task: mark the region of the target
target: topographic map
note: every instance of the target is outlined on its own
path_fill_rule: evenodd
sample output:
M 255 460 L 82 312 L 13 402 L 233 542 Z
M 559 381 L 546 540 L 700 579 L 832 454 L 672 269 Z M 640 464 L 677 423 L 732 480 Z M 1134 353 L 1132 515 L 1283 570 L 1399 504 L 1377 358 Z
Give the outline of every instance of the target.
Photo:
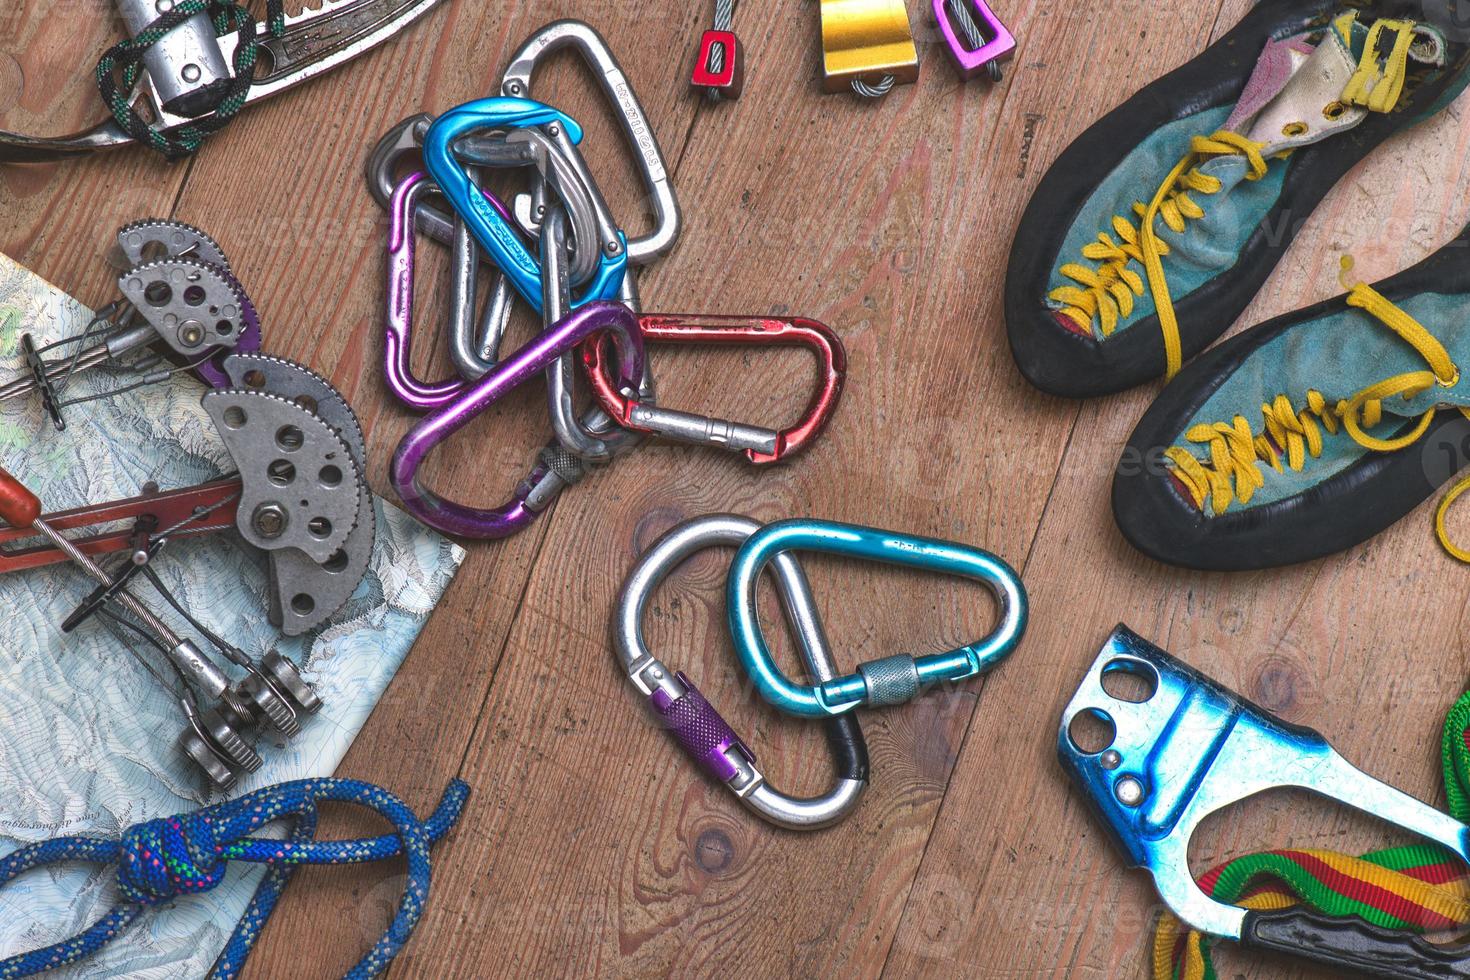
M 58 625 L 92 588 L 81 572 L 68 564 L 0 576 L 0 855 L 28 843 L 67 833 L 115 837 L 137 821 L 194 809 L 219 799 L 174 744 L 184 720 L 177 702 L 101 627 L 90 621 L 65 637 Z M 238 782 L 231 795 L 281 781 L 333 773 L 463 560 L 464 551 L 376 498 L 378 528 L 373 563 L 348 605 L 318 635 L 284 642 L 266 620 L 266 563 L 233 533 L 176 541 L 161 557 L 157 569 L 182 604 L 214 631 L 256 656 L 275 646 L 300 664 L 325 703 L 292 742 L 259 741 L 264 768 Z M 0 403 L 0 462 L 40 497 L 47 512 L 138 495 L 149 480 L 168 490 L 215 479 L 233 467 L 199 401 L 205 386 L 182 372 L 168 382 L 68 410 L 66 431 L 56 432 L 34 398 Z M 216 890 L 149 911 L 98 956 L 54 975 L 74 977 L 178 978 L 203 976 L 212 966 L 259 880 L 260 869 L 239 865 Z M 0 888 L 0 957 L 16 954 L 74 935 L 99 918 L 117 899 L 111 869 L 71 865 L 33 871 Z M 0 372 L 9 378 L 20 365 L 18 334 L 29 330 L 39 343 L 82 332 L 91 312 L 52 286 L 0 254 Z M 104 370 L 74 378 L 67 398 L 118 385 Z

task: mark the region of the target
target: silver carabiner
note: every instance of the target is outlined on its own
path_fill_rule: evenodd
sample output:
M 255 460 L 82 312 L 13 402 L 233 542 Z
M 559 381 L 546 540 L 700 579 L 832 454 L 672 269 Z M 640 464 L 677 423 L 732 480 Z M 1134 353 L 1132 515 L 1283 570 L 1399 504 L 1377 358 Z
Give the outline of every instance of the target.
M 582 459 L 595 463 L 602 463 L 642 442 L 643 435 L 614 423 L 599 406 L 594 405 L 580 421 L 576 414 L 576 382 L 579 353 L 570 350 L 547 368 L 546 374 L 549 414 L 556 439 L 565 450 Z M 568 273 L 569 257 L 565 213 L 560 205 L 552 204 L 546 213 L 540 241 L 541 251 L 544 323 L 548 326 L 557 322 L 570 311 L 571 282 Z M 630 286 L 634 273 L 626 273 L 619 299 L 634 312 L 638 313 L 635 286 Z M 652 377 L 646 366 L 639 389 L 652 393 Z
M 724 783 L 746 807 L 777 826 L 795 830 L 813 830 L 832 825 L 851 813 L 868 785 L 869 769 L 866 745 L 858 722 L 851 714 L 828 719 L 825 723 L 837 770 L 837 780 L 828 792 L 813 798 L 795 798 L 771 787 L 757 767 L 755 755 L 682 672 L 673 673 L 648 651 L 641 625 L 650 594 L 676 566 L 696 551 L 715 546 L 737 547 L 763 526 L 737 515 L 717 514 L 692 519 L 673 528 L 640 558 L 622 587 L 615 615 L 613 635 L 614 649 L 630 681 L 642 693 L 673 736 L 703 771 Z M 798 562 L 788 553 L 772 560 L 780 597 L 809 669 L 823 682 L 836 676 L 831 654 L 810 587 Z
M 574 47 L 593 70 L 605 95 L 616 111 L 620 127 L 634 151 L 654 214 L 654 227 L 644 235 L 627 237 L 628 261 L 639 266 L 668 252 L 677 240 L 681 225 L 681 214 L 664 159 L 652 126 L 633 88 L 604 38 L 588 24 L 574 20 L 560 20 L 547 25 L 534 34 L 513 54 L 503 77 L 501 95 L 531 99 L 532 75 L 542 58 L 563 48 Z

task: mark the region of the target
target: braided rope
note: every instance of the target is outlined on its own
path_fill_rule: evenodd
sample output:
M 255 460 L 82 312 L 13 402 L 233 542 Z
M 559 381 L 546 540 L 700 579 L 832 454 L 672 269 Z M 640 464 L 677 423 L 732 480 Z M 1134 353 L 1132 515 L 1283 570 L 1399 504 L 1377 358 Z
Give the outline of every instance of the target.
M 207 137 L 228 125 L 245 105 L 259 64 L 259 42 L 254 18 L 246 7 L 228 0 L 179 0 L 174 7 L 135 35 L 107 50 L 98 61 L 95 73 L 100 95 L 117 124 L 129 135 L 172 160 L 192 155 Z M 219 104 L 212 113 L 167 132 L 148 124 L 131 106 L 130 95 L 138 81 L 144 53 L 187 19 L 202 13 L 210 16 L 218 37 L 234 32 L 239 38 L 233 58 L 233 76 Z M 285 32 L 284 0 L 267 0 L 267 33 L 278 38 Z
M 152 820 L 130 827 L 116 840 L 70 836 L 26 846 L 0 860 L 0 885 L 24 872 L 53 863 L 76 861 L 116 865 L 122 902 L 91 927 L 68 940 L 0 961 L 0 980 L 30 976 L 89 957 L 115 938 L 148 907 L 209 890 L 221 883 L 231 860 L 267 864 L 268 870 L 214 968 L 213 977 L 229 980 L 237 976 L 297 865 L 363 863 L 406 855 L 409 881 L 389 929 L 346 976 L 354 980 L 380 975 L 407 943 L 427 901 L 431 877 L 429 848 L 455 826 L 470 791 L 464 781 L 452 780 L 432 815 L 424 822 L 398 797 L 376 786 L 351 779 L 304 779 L 258 790 L 236 799 L 187 814 Z M 314 841 L 318 802 L 345 802 L 372 809 L 394 826 L 394 834 L 353 840 Z M 249 837 L 269 823 L 295 817 L 294 827 L 285 841 Z

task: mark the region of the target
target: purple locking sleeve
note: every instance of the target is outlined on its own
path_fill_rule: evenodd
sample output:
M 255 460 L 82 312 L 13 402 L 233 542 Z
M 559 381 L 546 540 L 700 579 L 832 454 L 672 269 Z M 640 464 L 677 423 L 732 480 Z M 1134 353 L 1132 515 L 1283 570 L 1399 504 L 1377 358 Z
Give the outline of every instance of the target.
M 738 770 L 724 754 L 729 747 L 737 747 L 753 764 L 756 760 L 753 754 L 714 707 L 707 701 L 689 678 L 680 671 L 676 676 L 688 691 L 684 696 L 671 701 L 662 691 L 656 689 L 651 700 L 654 709 L 666 723 L 670 732 L 688 754 L 708 773 L 726 783 L 738 774 Z

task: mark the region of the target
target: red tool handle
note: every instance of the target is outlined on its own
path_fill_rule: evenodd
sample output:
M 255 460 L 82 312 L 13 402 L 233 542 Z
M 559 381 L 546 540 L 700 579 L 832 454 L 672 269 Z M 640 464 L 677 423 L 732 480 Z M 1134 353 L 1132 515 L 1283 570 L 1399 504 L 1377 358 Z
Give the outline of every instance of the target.
M 42 511 L 39 499 L 29 490 L 7 471 L 0 467 L 0 518 L 13 527 L 29 529 L 40 516 Z

